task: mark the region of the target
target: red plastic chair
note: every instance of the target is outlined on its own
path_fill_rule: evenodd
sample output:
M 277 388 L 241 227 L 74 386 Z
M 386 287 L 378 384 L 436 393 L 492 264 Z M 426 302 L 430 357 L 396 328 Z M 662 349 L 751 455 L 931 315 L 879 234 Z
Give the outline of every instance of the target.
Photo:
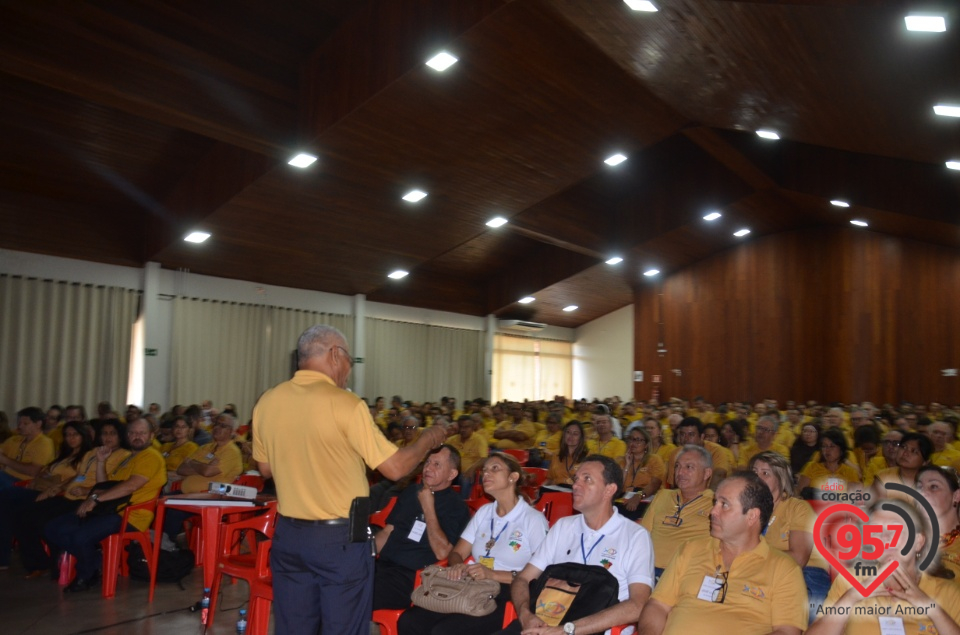
M 392 497 L 382 509 L 372 514 L 369 519 L 369 524 L 377 526 L 382 528 L 386 526 L 386 521 L 390 513 L 396 504 L 397 500 L 397 497 Z
M 271 601 L 272 603 L 272 575 L 269 568 L 269 554 L 275 527 L 277 512 L 277 505 L 275 501 L 266 504 L 266 512 L 251 518 L 222 524 L 220 531 L 220 549 L 217 559 L 217 565 L 211 588 L 211 603 L 208 615 L 207 628 L 212 627 L 219 592 L 223 576 L 245 579 L 252 590 L 255 584 L 269 580 Z M 248 539 L 249 553 L 234 553 L 242 538 L 237 535 L 242 532 L 252 532 L 264 536 L 265 540 L 259 541 Z M 257 611 L 261 609 L 260 603 L 251 598 L 248 614 L 248 625 L 258 618 Z M 269 620 L 269 604 L 266 611 Z
M 272 577 L 257 579 L 250 584 L 250 600 L 249 604 L 250 610 L 248 618 L 248 635 L 267 635 L 269 628 L 269 622 L 273 598 Z
M 542 493 L 540 499 L 535 503 L 534 507 L 543 513 L 548 520 L 548 524 L 552 527 L 559 518 L 573 515 L 574 512 L 572 504 L 572 493 L 565 492 L 547 491 Z
M 121 524 L 121 532 L 109 536 L 101 542 L 103 558 L 102 598 L 115 598 L 118 575 L 129 576 L 129 569 L 124 547 L 135 540 L 139 544 L 149 565 L 152 560 L 151 556 L 153 547 L 151 537 L 148 531 L 126 531 L 130 512 L 137 510 L 148 510 L 155 514 L 158 500 L 154 499 L 149 501 L 125 507 Z M 151 578 L 153 573 L 151 568 Z
M 528 497 L 531 500 L 536 500 L 541 486 L 546 480 L 548 476 L 548 470 L 543 468 L 524 467 L 523 471 L 525 475 L 524 482 L 521 489 Z
M 397 622 L 405 609 L 379 609 L 373 611 L 371 621 L 377 624 L 380 628 L 381 635 L 397 635 Z M 418 570 L 415 575 L 414 588 L 421 586 L 421 576 L 422 570 Z M 448 561 L 445 559 L 435 563 L 441 566 L 446 566 Z

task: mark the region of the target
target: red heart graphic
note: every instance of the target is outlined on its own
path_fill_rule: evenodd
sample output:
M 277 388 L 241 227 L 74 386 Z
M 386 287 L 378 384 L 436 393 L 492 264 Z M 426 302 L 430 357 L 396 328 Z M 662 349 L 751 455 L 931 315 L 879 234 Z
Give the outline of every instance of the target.
M 869 596 L 899 565 L 898 561 L 894 560 L 882 571 L 878 575 L 869 586 L 864 587 L 854 575 L 823 543 L 821 533 L 822 526 L 827 518 L 834 514 L 843 512 L 855 515 L 865 523 L 869 520 L 868 515 L 858 507 L 848 504 L 837 504 L 831 506 L 826 510 L 820 513 L 814 525 L 814 539 L 816 548 L 830 563 L 838 573 L 842 576 L 865 597 Z

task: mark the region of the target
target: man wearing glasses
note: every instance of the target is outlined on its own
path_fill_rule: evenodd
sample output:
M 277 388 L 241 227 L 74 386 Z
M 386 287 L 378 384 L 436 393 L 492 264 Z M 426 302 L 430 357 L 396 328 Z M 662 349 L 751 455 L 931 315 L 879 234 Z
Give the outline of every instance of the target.
M 717 633 L 799 635 L 807 627 L 808 615 L 807 594 L 801 570 L 788 554 L 770 547 L 762 537 L 762 531 L 769 523 L 774 504 L 768 487 L 753 472 L 737 472 L 718 486 L 711 514 L 711 537 L 692 540 L 682 545 L 668 565 L 639 619 L 639 635 L 682 634 L 705 632 Z
M 758 419 L 755 430 L 755 441 L 747 442 L 741 447 L 738 465 L 740 469 L 747 469 L 751 458 L 758 453 L 766 451 L 773 451 L 789 459 L 790 455 L 789 449 L 775 441 L 780 423 L 775 417 L 766 415 Z

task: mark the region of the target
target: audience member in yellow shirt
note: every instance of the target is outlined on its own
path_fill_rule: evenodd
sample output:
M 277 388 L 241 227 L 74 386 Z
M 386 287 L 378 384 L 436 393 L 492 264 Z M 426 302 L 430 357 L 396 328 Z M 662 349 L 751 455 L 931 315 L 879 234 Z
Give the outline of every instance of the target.
M 43 467 L 55 458 L 56 454 L 53 442 L 49 437 L 43 434 L 43 424 L 45 417 L 43 411 L 35 407 L 21 409 L 17 414 L 17 434 L 6 440 L 0 448 L 0 491 L 15 484 L 19 481 L 33 479 Z
M 536 429 L 533 422 L 524 418 L 523 410 L 517 403 L 510 407 L 511 419 L 501 422 L 497 427 L 493 435 L 495 441 L 493 445 L 499 449 L 527 449 L 531 447 L 536 436 Z
M 622 466 L 626 452 L 626 444 L 620 439 L 614 436 L 612 430 L 612 423 L 608 414 L 598 414 L 593 416 L 593 425 L 597 434 L 597 438 L 588 442 L 588 450 L 590 454 L 596 453 L 606 456 L 615 460 Z
M 475 423 L 470 415 L 461 415 L 458 420 L 459 433 L 449 438 L 447 444 L 455 448 L 460 452 L 462 468 L 459 477 L 462 498 L 469 499 L 473 488 L 475 475 L 482 466 L 489 453 L 487 441 L 482 435 L 475 433 Z
M 546 429 L 538 432 L 534 444 L 534 448 L 539 452 L 541 463 L 543 467 L 548 467 L 551 460 L 559 451 L 562 440 L 562 435 L 561 428 L 562 416 L 552 413 L 547 415 L 546 424 Z

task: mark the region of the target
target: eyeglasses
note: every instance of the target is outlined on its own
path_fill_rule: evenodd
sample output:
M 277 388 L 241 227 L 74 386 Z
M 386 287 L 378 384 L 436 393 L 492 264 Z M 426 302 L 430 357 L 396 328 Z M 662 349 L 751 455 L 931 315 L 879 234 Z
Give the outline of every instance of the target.
M 886 440 L 881 443 L 886 446 L 898 447 L 900 446 L 900 442 L 899 441 L 891 440 Z
M 412 425 L 406 425 L 401 428 L 405 430 L 411 430 L 416 429 L 420 426 Z
M 772 428 L 764 427 L 757 427 L 755 432 L 759 432 L 772 433 L 774 430 Z
M 714 580 L 715 587 L 712 593 L 711 600 L 715 603 L 724 603 L 727 592 L 729 572 L 721 572 L 718 565 Z
M 347 359 L 351 370 L 354 366 L 354 359 L 350 356 L 349 352 L 344 347 L 337 345 L 333 347 L 339 349 L 343 352 Z

